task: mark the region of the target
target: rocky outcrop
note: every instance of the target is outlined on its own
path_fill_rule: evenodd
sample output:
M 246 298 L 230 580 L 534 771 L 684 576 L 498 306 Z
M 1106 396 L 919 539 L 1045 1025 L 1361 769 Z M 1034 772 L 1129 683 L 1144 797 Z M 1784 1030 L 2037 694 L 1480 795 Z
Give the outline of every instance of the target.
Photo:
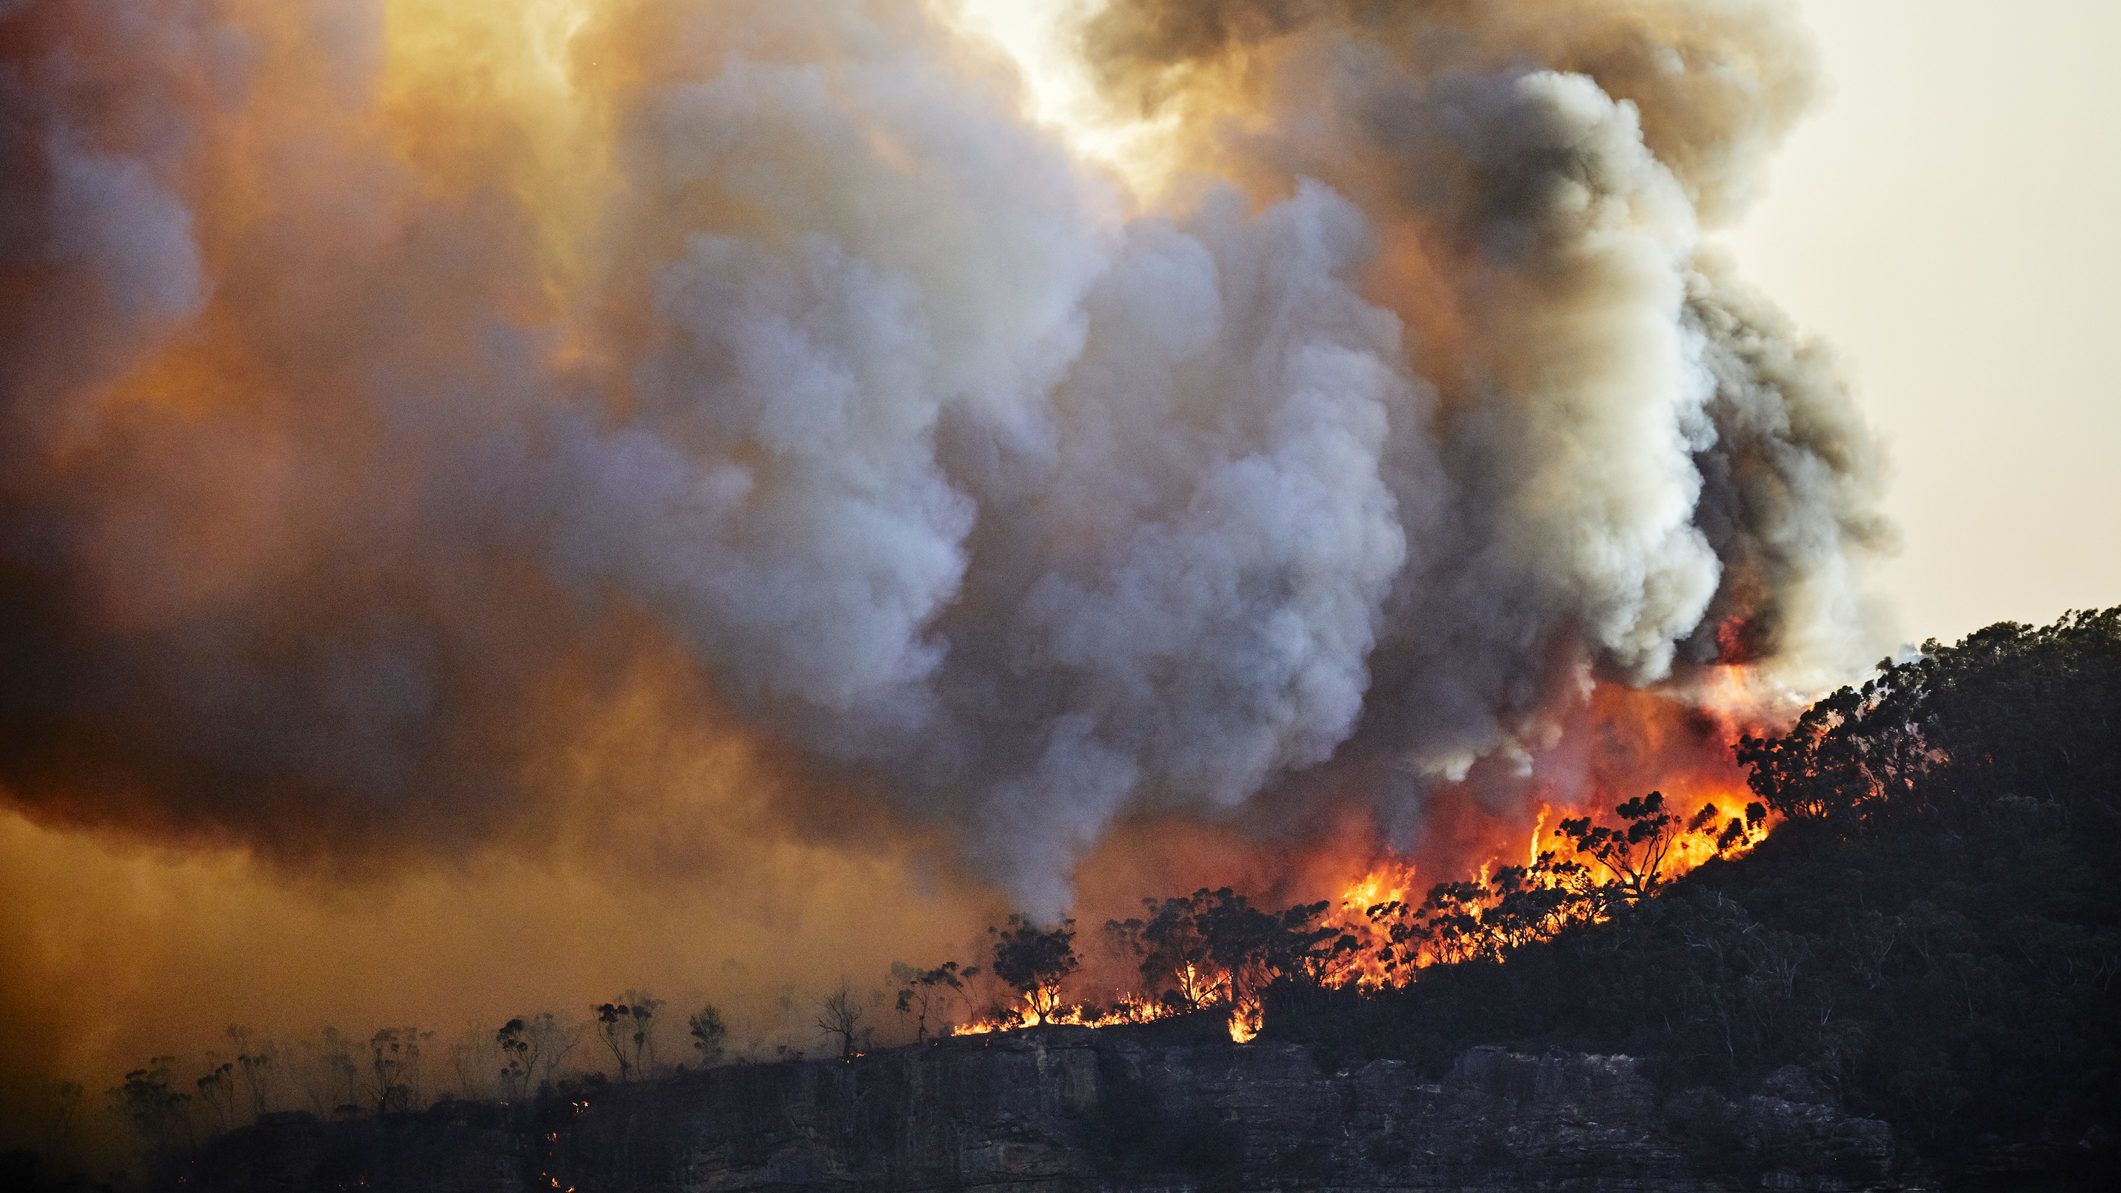
M 1534 1190 L 1664 1193 L 1760 1189 L 1812 1191 L 1915 1188 L 1894 1175 L 1894 1144 L 1883 1124 L 1843 1114 L 1792 1078 L 1736 1100 L 1703 1088 L 1662 1098 L 1633 1058 L 1472 1050 L 1438 1081 L 1393 1060 L 1327 1069 L 1302 1045 L 1173 1040 L 1137 1033 L 1064 1028 L 945 1042 L 855 1060 L 728 1067 L 677 1079 L 546 1099 L 533 1111 L 461 1106 L 406 1119 L 359 1123 L 271 1122 L 216 1142 L 191 1174 L 194 1188 L 269 1193 L 342 1188 L 393 1193 L 518 1193 L 530 1189 L 607 1193 L 823 1189 L 1075 1191 L 1080 1190 L 1384 1190 L 1519 1193 Z

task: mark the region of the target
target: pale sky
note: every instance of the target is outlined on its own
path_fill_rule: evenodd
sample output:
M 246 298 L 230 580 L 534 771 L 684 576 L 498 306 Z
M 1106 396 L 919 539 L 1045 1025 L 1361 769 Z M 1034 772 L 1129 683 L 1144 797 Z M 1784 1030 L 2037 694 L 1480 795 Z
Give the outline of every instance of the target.
M 1894 464 L 1887 508 L 1901 529 L 1902 551 L 1879 578 L 1907 638 L 1953 637 L 1994 620 L 2047 621 L 2066 608 L 2121 604 L 2121 391 L 2113 372 L 2121 287 L 2121 2 L 2097 0 L 1806 0 L 1800 5 L 1822 51 L 1828 94 L 1773 163 L 1769 191 L 1730 240 L 1747 274 L 1808 329 L 1832 342 Z

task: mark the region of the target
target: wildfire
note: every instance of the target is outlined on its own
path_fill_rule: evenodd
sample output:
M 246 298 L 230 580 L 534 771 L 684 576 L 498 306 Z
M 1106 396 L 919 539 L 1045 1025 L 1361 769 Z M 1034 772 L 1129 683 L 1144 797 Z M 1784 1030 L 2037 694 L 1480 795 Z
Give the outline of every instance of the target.
M 1021 1010 L 1011 1015 L 986 1018 L 952 1026 L 950 1033 L 956 1037 L 1012 1031 L 1041 1026 L 1072 1026 L 1097 1028 L 1146 1023 L 1168 1018 L 1176 1013 L 1173 1009 L 1130 993 L 1121 995 L 1110 1009 L 1101 1009 L 1082 1004 L 1058 1006 L 1043 1012 L 1038 1009 L 1034 999 L 1027 997 Z M 1058 993 L 1056 989 L 1052 994 L 1057 1003 Z
M 1185 1012 L 1171 1005 L 1153 1002 L 1135 994 L 1124 994 L 1110 1009 L 1099 1009 L 1080 1004 L 1067 1006 L 1043 1017 L 1028 1008 L 1014 1016 L 979 1019 L 953 1026 L 950 1035 L 962 1037 L 1008 1032 L 1041 1026 L 1065 1026 L 1099 1028 L 1149 1023 L 1172 1018 Z M 1246 996 L 1237 1000 L 1228 1011 L 1227 1028 L 1231 1041 L 1240 1044 L 1249 1043 L 1258 1036 L 1264 1025 L 1264 1005 L 1258 997 Z
M 1190 960 L 1161 969 L 1161 989 L 1123 994 L 1109 1007 L 1062 1003 L 1058 986 L 1020 995 L 1020 1008 L 958 1025 L 953 1034 L 972 1035 L 1050 1025 L 1097 1027 L 1147 1023 L 1194 1012 L 1225 1015 L 1230 1039 L 1243 1044 L 1258 1037 L 1265 1014 L 1260 992 L 1284 977 L 1368 993 L 1406 986 L 1427 966 L 1474 960 L 1501 962 L 1517 947 L 1552 936 L 1571 924 L 1600 921 L 1707 861 L 1745 854 L 1774 828 L 1768 812 L 1753 800 L 1728 746 L 1748 726 L 1762 699 L 1743 667 L 1712 667 L 1686 697 L 1603 688 L 1594 693 L 1573 731 L 1588 743 L 1575 767 L 1538 789 L 1529 828 L 1481 812 L 1462 822 L 1440 824 L 1431 855 L 1367 852 L 1358 871 L 1304 928 L 1311 943 L 1300 961 L 1263 968 L 1249 962 L 1241 976 Z M 1444 858 L 1441 883 L 1424 872 Z
M 1412 888 L 1416 872 L 1415 867 L 1410 864 L 1393 863 L 1373 869 L 1343 891 L 1339 901 L 1343 907 L 1361 912 L 1379 904 L 1404 900 Z
M 1405 860 L 1392 860 L 1371 869 L 1341 892 L 1326 922 L 1344 938 L 1353 941 L 1353 947 L 1343 949 L 1327 964 L 1322 983 L 1334 988 L 1352 986 L 1369 992 L 1399 984 L 1387 963 L 1390 943 L 1373 912 L 1406 904 L 1416 889 L 1417 866 Z
M 1549 891 L 1572 897 L 1580 919 L 1604 919 L 1615 900 L 1636 896 L 1711 859 L 1740 855 L 1764 838 L 1773 825 L 1738 791 L 1676 796 L 1644 811 L 1643 820 L 1659 826 L 1629 844 L 1642 850 L 1624 856 L 1589 848 L 1567 832 L 1568 818 L 1549 830 L 1555 809 L 1544 805 L 1534 819 L 1522 866 L 1503 866 L 1500 858 L 1483 859 L 1468 883 L 1444 884 L 1423 896 L 1417 895 L 1417 866 L 1399 857 L 1373 866 L 1345 888 L 1320 922 L 1334 942 L 1308 977 L 1324 986 L 1372 992 L 1404 986 L 1427 966 L 1483 956 L 1500 962 L 1506 949 L 1548 935 L 1570 920 L 1565 912 L 1556 923 L 1512 917 L 1505 900 L 1526 891 Z M 1263 1028 L 1264 1004 L 1256 993 L 1240 993 L 1230 976 L 1189 964 L 1172 977 L 1179 997 L 1160 1001 L 1135 992 L 1122 993 L 1109 1008 L 1063 1002 L 1057 985 L 1022 995 L 1017 1010 L 953 1026 L 953 1036 L 981 1035 L 1044 1026 L 1107 1027 L 1155 1022 L 1191 1012 L 1226 1009 L 1228 1035 L 1237 1044 L 1252 1042 Z M 1407 930 L 1425 912 L 1444 917 L 1455 935 L 1450 942 L 1422 941 Z

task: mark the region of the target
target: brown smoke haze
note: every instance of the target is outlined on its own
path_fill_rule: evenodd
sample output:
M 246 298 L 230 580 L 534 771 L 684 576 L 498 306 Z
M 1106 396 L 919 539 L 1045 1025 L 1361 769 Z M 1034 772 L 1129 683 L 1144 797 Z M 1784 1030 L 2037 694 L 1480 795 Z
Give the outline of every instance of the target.
M 548 1008 L 571 1015 L 630 986 L 724 1005 L 742 1049 L 808 1041 L 807 999 L 843 979 L 874 987 L 893 962 L 967 958 L 982 926 L 1013 909 L 1096 922 L 1146 896 L 1230 883 L 1269 896 L 1322 897 L 1393 849 L 1440 877 L 1521 845 L 1541 806 L 1582 807 L 1637 782 L 1730 782 L 1726 729 L 1762 720 L 1883 653 L 1864 568 L 1884 546 L 1877 452 L 1828 361 L 1700 242 L 1736 215 L 1813 88 L 1805 39 L 1775 1 L 1116 0 L 1065 24 L 1112 122 L 1153 128 L 1141 171 L 1112 171 L 1035 114 L 1018 67 L 943 4 L 877 0 L 0 0 L 0 1007 L 8 1088 L 61 1074 L 100 1089 L 149 1054 L 205 1050 L 231 1022 L 278 1034 L 412 1022 L 446 1033 Z

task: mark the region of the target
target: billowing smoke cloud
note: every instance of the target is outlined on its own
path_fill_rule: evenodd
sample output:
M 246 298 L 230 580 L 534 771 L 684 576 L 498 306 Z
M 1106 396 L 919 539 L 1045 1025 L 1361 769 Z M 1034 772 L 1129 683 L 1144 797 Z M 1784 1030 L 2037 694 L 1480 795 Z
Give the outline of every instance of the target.
M 1403 507 L 1442 506 L 1390 604 L 1358 746 L 1343 755 L 1395 760 L 1390 776 L 1367 768 L 1364 783 L 1404 791 L 1417 812 L 1430 779 L 1483 770 L 1526 776 L 1590 681 L 1685 688 L 1697 669 L 1716 662 L 1755 664 L 1755 674 L 1806 691 L 1868 657 L 1880 629 L 1860 572 L 1890 537 L 1874 511 L 1880 472 L 1875 451 L 1830 367 L 1757 300 L 1727 281 L 1700 237 L 1744 206 L 1771 146 L 1810 97 L 1809 54 L 1784 5 L 1765 0 L 1597 5 L 1525 0 L 1490 4 L 1251 0 L 1205 5 L 1143 1 L 1110 5 L 1087 24 L 1085 40 L 1114 103 L 1179 119 L 1191 168 L 1231 173 L 1261 188 L 1320 178 L 1359 203 L 1387 247 L 1364 285 L 1409 325 L 1413 368 L 1441 394 L 1429 424 L 1394 423 L 1442 457 L 1444 486 L 1397 490 Z
M 918 3 L 610 0 L 528 3 L 34 0 L 2 10 L 0 461 L 0 791 L 41 817 L 243 840 L 279 856 L 352 863 L 440 844 L 537 839 L 579 802 L 626 798 L 555 779 L 609 748 L 579 713 L 641 698 L 638 676 L 676 671 L 642 715 L 738 740 L 781 797 L 756 831 L 798 833 L 884 818 L 956 849 L 1035 912 L 1065 908 L 1074 861 L 1128 815 L 1256 810 L 1337 761 L 1381 767 L 1380 818 L 1412 823 L 1433 783 L 1549 747 L 1591 682 L 1673 686 L 1718 660 L 1809 683 L 1872 653 L 1860 574 L 1879 542 L 1873 452 L 1831 373 L 1700 252 L 1700 227 L 1733 213 L 1807 89 L 1799 43 L 1774 5 L 1725 0 L 1629 5 L 1114 0 L 1082 40 L 1115 103 L 1171 113 L 1188 182 L 1163 198 L 1127 197 L 1022 112 L 1005 71 L 938 12 Z
M 1715 437 L 1695 458 L 1705 487 L 1694 518 L 1721 558 L 1725 578 L 1716 602 L 1690 650 L 1694 659 L 1781 660 L 1799 691 L 1822 688 L 1874 643 L 1875 614 L 1867 608 L 1861 567 L 1892 535 L 1875 510 L 1883 465 L 1820 350 L 1795 338 L 1779 315 L 1723 277 L 1725 269 L 1708 256 L 1689 277 L 1684 319 L 1714 386 L 1706 409 Z

